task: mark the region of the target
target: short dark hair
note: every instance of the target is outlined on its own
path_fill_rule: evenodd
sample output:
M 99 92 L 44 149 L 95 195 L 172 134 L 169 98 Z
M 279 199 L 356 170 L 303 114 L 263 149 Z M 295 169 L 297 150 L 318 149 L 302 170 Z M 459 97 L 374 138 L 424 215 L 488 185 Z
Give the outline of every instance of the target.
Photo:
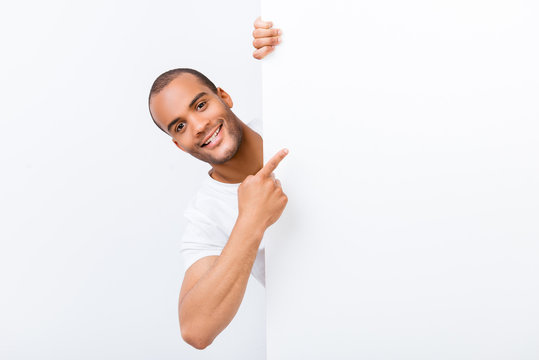
M 168 85 L 179 76 L 186 73 L 193 75 L 201 82 L 209 88 L 213 93 L 217 94 L 217 88 L 212 81 L 199 71 L 189 68 L 177 68 L 165 72 L 158 76 L 153 83 L 150 92 L 148 99 L 148 107 L 152 97 L 160 92 Z M 164 132 L 168 134 L 164 129 L 159 126 L 150 111 L 150 114 L 155 124 Z

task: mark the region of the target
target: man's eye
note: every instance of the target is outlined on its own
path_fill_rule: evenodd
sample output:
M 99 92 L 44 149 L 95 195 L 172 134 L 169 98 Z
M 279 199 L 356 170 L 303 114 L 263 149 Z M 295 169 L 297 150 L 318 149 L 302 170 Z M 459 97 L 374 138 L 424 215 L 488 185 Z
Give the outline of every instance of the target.
M 177 131 L 179 131 L 183 129 L 185 125 L 184 123 L 179 123 L 177 127 Z
M 203 108 L 206 104 L 206 103 L 207 102 L 204 101 L 200 102 L 197 106 L 197 110 L 199 110 Z

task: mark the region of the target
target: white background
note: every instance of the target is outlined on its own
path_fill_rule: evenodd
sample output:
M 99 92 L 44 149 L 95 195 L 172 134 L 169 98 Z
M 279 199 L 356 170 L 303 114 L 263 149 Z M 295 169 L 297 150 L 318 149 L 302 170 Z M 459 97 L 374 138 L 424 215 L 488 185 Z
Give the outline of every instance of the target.
M 1 160 L 0 215 L 0 359 L 261 359 L 265 351 L 265 295 L 262 287 L 251 278 L 244 302 L 232 324 L 203 352 L 190 348 L 180 337 L 177 315 L 177 301 L 183 274 L 178 249 L 184 223 L 183 210 L 209 167 L 181 152 L 151 121 L 147 107 L 147 96 L 153 80 L 161 73 L 174 67 L 192 67 L 202 71 L 230 94 L 235 102 L 234 111 L 244 122 L 260 116 L 260 65 L 251 57 L 252 23 L 259 12 L 259 2 L 246 0 L 225 2 L 215 0 L 201 3 L 194 1 L 94 1 L 90 2 L 48 1 L 3 2 L 0 11 L 0 32 L 2 39 L 0 75 L 0 156 Z
M 265 157 L 271 156 L 278 148 L 289 147 L 291 152 L 276 171 L 290 200 L 281 219 L 266 236 L 266 265 L 268 360 L 301 359 L 490 359 L 539 359 L 539 127 L 539 5 L 536 0 L 346 1 L 306 1 L 266 0 L 262 2 L 263 17 L 272 19 L 284 31 L 282 45 L 263 65 Z

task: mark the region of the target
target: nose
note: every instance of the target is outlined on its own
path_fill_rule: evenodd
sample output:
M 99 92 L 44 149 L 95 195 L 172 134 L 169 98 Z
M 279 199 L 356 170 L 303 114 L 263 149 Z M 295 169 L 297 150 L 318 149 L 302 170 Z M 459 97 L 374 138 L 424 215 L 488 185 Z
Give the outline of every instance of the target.
M 195 136 L 198 137 L 204 134 L 208 131 L 209 123 L 208 119 L 207 119 L 200 117 L 194 117 L 191 119 L 192 127 Z

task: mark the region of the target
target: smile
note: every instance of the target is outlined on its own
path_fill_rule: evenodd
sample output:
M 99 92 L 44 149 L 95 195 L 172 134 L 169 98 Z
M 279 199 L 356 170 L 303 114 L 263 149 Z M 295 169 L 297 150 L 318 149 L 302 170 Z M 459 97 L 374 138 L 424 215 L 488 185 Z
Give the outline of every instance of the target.
M 211 143 L 216 138 L 220 131 L 222 127 L 222 125 L 217 128 L 217 129 L 213 134 L 207 141 L 203 143 L 202 147 L 207 145 Z

